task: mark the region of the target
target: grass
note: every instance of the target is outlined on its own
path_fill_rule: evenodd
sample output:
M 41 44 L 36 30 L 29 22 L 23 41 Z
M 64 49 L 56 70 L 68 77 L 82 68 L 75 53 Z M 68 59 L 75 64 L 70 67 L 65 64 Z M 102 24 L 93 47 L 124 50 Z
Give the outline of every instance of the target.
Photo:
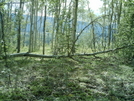
M 0 80 L 0 101 L 134 101 L 134 73 L 133 71 L 134 67 L 129 65 L 123 64 L 124 60 L 117 57 L 118 56 L 112 55 L 99 55 L 99 57 L 75 57 L 72 59 L 68 58 L 54 59 L 50 59 L 30 58 L 26 57 L 18 58 L 13 58 L 8 61 L 8 67 L 5 67 L 2 60 L 0 62 L 0 69 L 1 73 Z

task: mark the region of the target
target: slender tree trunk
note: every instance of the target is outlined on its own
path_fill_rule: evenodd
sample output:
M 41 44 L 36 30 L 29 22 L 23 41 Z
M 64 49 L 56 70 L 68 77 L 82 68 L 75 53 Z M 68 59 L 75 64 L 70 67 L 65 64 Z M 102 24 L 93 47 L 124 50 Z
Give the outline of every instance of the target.
M 21 9 L 22 11 L 22 0 L 20 0 L 20 6 L 18 14 L 18 20 L 19 18 L 18 25 L 19 25 L 18 28 L 17 41 L 17 53 L 21 52 L 20 51 L 20 48 L 21 44 L 20 46 L 21 42 L 21 18 L 19 17 L 23 14 L 20 13 L 22 13 Z
M 71 46 L 72 40 L 71 35 L 72 33 L 70 20 L 71 18 L 71 12 L 72 6 L 71 8 L 72 2 L 73 1 L 70 1 L 69 8 L 68 12 L 67 13 L 66 23 L 67 23 L 69 24 L 65 25 L 66 31 L 66 35 L 67 47 L 66 45 L 67 49 L 67 55 L 70 56 L 71 54 Z
M 44 19 L 43 32 L 43 54 L 45 54 L 45 43 L 46 39 L 45 41 L 46 35 L 46 12 L 47 6 L 45 5 L 44 15 Z
M 114 8 L 114 4 L 113 0 L 111 2 L 111 11 L 109 11 L 110 17 L 110 23 L 108 27 L 108 48 L 110 48 L 112 35 L 112 24 L 113 18 Z
M 26 20 L 25 30 L 23 36 L 23 47 L 26 45 L 25 43 L 26 41 L 27 27 L 29 15 L 27 15 Z
M 1 51 L 0 52 L 2 53 L 4 51 L 6 57 L 7 48 L 6 50 L 6 44 L 5 35 L 4 22 L 4 15 L 2 11 L 5 11 L 3 10 L 1 11 L 0 12 L 0 16 L 1 28 L 0 27 L 1 31 L 0 29 L 1 32 L 0 37 L 1 35 L 0 39 L 1 37 Z M 3 46 L 4 46 L 4 47 L 3 48 Z
M 52 52 L 54 55 L 54 40 L 55 28 L 55 24 L 56 22 L 55 17 L 53 17 L 54 19 L 52 32 L 52 36 L 51 47 Z
M 29 39 L 30 37 L 29 42 L 29 52 L 32 52 L 33 50 L 33 20 L 34 8 L 34 0 L 30 1 L 32 2 L 31 12 L 30 17 L 30 36 Z
M 117 24 L 120 25 L 121 14 L 122 12 L 122 0 L 120 0 L 119 8 L 118 13 L 118 19 Z
M 54 51 L 54 55 L 57 55 L 59 50 L 58 51 L 59 47 L 59 37 L 60 39 L 59 32 L 59 26 L 60 22 L 59 24 L 60 18 L 59 20 L 60 16 L 61 5 L 60 2 L 61 4 L 60 0 L 58 0 L 57 4 L 56 5 L 55 17 L 56 23 L 56 31 L 55 40 Z
M 73 11 L 73 21 L 72 26 L 73 24 L 72 28 L 73 26 L 72 31 L 72 43 L 71 54 L 74 54 L 75 52 L 75 45 L 76 35 L 77 21 L 77 16 L 78 12 L 77 14 L 78 8 L 78 0 L 74 0 L 74 1 L 73 5 L 74 3 Z
M 40 21 L 39 32 L 40 30 L 39 35 L 39 39 L 38 37 L 39 45 L 39 50 L 40 48 L 41 47 L 42 47 L 43 40 L 42 39 L 42 28 L 41 30 L 43 19 L 43 9 L 41 12 Z
M 38 20 L 38 0 L 35 0 L 34 3 L 34 8 L 35 6 L 34 11 L 34 33 L 33 46 L 35 48 L 33 48 L 35 52 L 37 49 L 37 41 L 38 35 L 37 37 L 38 33 L 37 28 L 38 23 L 37 18 Z
M 106 45 L 106 30 L 105 32 L 106 24 L 106 17 L 104 17 L 103 20 L 104 20 L 103 23 L 104 26 L 102 32 L 102 46 L 104 51 L 105 51 Z M 105 16 L 107 12 L 106 11 L 106 0 L 104 0 L 104 14 Z

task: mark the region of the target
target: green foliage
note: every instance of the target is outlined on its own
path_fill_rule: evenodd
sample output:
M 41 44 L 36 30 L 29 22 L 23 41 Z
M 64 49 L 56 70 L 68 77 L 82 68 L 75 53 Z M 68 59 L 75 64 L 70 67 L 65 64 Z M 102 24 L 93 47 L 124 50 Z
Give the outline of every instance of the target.
M 133 21 L 134 23 L 133 15 L 134 15 L 133 13 L 134 7 L 129 5 L 133 5 L 133 2 L 129 1 L 126 1 L 124 5 L 125 5 L 124 10 L 125 11 L 124 14 L 126 16 L 122 16 L 122 19 L 120 24 L 118 28 L 119 28 L 118 31 L 119 32 L 117 36 L 116 37 L 117 41 L 118 40 L 117 46 L 120 47 L 118 46 L 123 46 L 127 45 L 132 44 L 134 43 L 134 25 Z M 121 50 L 119 55 L 120 55 L 125 58 L 127 59 L 131 59 L 133 57 L 134 53 L 134 47 L 129 47 L 129 48 Z
M 0 5 L 0 9 L 3 9 L 5 4 L 5 2 L 1 2 Z
M 10 60 L 8 60 L 8 65 L 10 65 L 10 71 L 3 66 L 5 65 L 1 65 L 1 71 L 2 76 L 0 76 L 0 87 L 1 85 L 0 92 L 0 99 L 4 100 L 5 101 L 20 101 L 29 100 L 36 101 L 40 100 L 47 101 L 82 101 L 109 101 L 113 100 L 118 101 L 132 100 L 132 95 L 134 90 L 133 83 L 132 67 L 130 67 L 123 65 L 119 65 L 124 61 L 119 58 L 119 57 L 105 55 L 101 55 L 98 57 L 80 57 L 82 58 L 75 57 L 72 59 L 67 58 L 65 59 L 41 59 L 41 60 L 37 58 L 36 59 L 30 58 L 18 58 Z M 9 76 L 9 72 L 10 74 L 10 82 L 12 83 L 8 83 L 7 76 Z
M 53 96 L 53 98 L 66 99 L 70 99 L 68 98 L 72 96 L 73 99 L 75 96 L 75 99 L 78 95 L 78 99 L 83 99 L 83 101 L 85 97 L 82 96 L 86 96 L 86 92 L 85 94 L 84 91 L 81 90 L 78 85 L 72 82 L 69 82 L 65 85 L 64 83 L 59 85 L 57 85 L 58 81 L 55 81 L 57 80 L 50 78 L 46 78 L 48 79 L 43 79 L 43 82 L 42 80 L 40 81 L 36 81 L 34 82 L 39 82 L 39 84 L 35 85 L 35 83 L 32 83 L 30 86 L 31 91 L 33 91 L 33 95 L 37 96 L 39 96 L 37 97 L 42 96 L 46 99 L 52 98 L 50 97 Z
M 13 83 L 9 85 L 16 88 L 12 89 L 13 88 L 5 89 L 6 90 L 8 90 L 8 92 L 5 91 L 1 93 L 1 99 L 5 100 L 6 101 L 8 99 L 21 101 L 29 99 L 33 101 L 35 101 L 41 99 L 48 101 L 58 99 L 61 101 L 66 101 L 76 99 L 76 98 L 79 99 L 83 100 L 91 97 L 90 92 L 90 90 L 85 90 L 79 86 L 76 82 L 71 81 L 69 78 L 69 72 L 73 71 L 72 70 L 72 65 L 73 67 L 76 63 L 70 60 L 71 59 L 66 59 L 60 60 L 62 59 L 57 59 L 41 60 L 40 63 L 41 64 L 38 68 L 38 65 L 35 66 L 37 66 L 38 74 L 37 71 L 33 68 L 35 67 L 33 63 L 33 61 L 35 64 L 35 60 L 31 59 L 33 58 L 27 60 L 26 58 L 24 59 L 18 60 L 18 59 L 13 62 L 13 60 L 8 62 L 9 65 L 11 61 L 12 63 L 12 65 L 10 65 L 10 81 Z M 6 84 L 7 87 L 9 87 L 4 78 L 6 79 L 7 76 L 5 75 L 9 75 L 9 71 L 8 71 L 4 69 L 2 71 L 3 75 L 0 79 L 2 81 L 0 85 L 2 86 Z M 23 79 L 24 78 L 28 78 L 29 79 L 23 82 L 25 82 L 24 84 L 22 83 Z M 24 67 L 26 64 L 30 66 L 31 67 Z M 29 72 L 33 71 L 32 74 Z M 28 73 L 30 75 L 25 75 Z M 19 68 L 16 67 L 18 66 Z M 45 61 L 45 65 L 44 63 Z

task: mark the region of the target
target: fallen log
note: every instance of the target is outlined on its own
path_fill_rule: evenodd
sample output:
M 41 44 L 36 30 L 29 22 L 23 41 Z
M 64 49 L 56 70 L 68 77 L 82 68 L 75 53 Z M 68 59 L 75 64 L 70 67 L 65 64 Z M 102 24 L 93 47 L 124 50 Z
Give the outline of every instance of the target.
M 12 57 L 16 57 L 25 56 L 34 57 L 47 58 L 63 58 L 67 57 L 80 56 L 93 56 L 104 53 L 112 52 L 122 49 L 134 46 L 134 42 L 133 44 L 128 45 L 117 48 L 104 51 L 94 52 L 96 53 L 91 53 L 87 54 L 87 53 L 78 54 L 70 55 L 71 56 L 65 55 L 43 55 L 39 54 L 27 53 L 16 53 L 7 55 L 7 56 Z M 5 57 L 5 56 L 4 55 L 4 57 Z
M 120 50 L 126 48 L 134 46 L 134 43 L 133 43 L 129 45 L 127 45 L 113 49 L 108 50 L 104 51 L 94 52 L 96 53 L 85 54 L 87 53 L 81 54 L 75 54 L 75 56 L 87 56 L 96 55 L 104 53 L 112 52 Z
M 27 53 L 17 53 L 13 54 L 10 54 L 9 57 L 16 57 L 25 56 L 34 57 L 47 58 L 57 58 L 66 57 L 68 56 L 60 55 L 43 55 L 39 54 Z

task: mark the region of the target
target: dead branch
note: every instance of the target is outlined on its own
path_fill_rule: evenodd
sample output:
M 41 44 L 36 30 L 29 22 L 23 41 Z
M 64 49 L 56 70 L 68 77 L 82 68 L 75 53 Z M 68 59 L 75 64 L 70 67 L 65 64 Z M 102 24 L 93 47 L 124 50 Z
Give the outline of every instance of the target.
M 108 50 L 104 51 L 97 52 L 88 54 L 83 53 L 85 54 L 75 54 L 75 56 L 87 56 L 96 55 L 104 53 L 112 52 L 117 51 L 121 49 L 122 49 L 134 46 L 134 43 L 133 43 L 129 45 L 127 45 L 113 49 Z

